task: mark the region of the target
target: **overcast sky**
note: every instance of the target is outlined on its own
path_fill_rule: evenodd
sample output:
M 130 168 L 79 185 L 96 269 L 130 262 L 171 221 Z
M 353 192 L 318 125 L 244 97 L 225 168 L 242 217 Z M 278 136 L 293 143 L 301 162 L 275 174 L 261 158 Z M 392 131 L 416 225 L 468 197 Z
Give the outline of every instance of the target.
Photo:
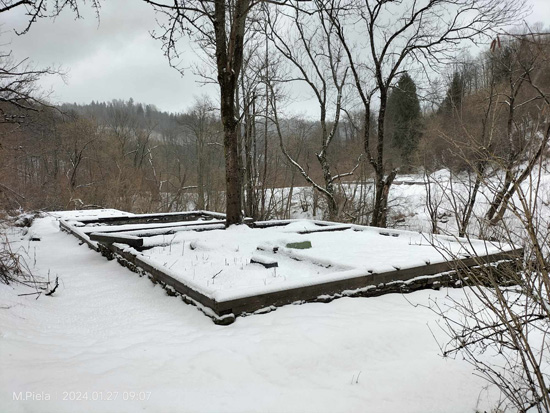
M 65 84 L 59 77 L 51 77 L 43 80 L 42 85 L 45 89 L 54 89 L 50 99 L 56 103 L 63 102 L 88 103 L 92 101 L 108 101 L 114 99 L 128 99 L 132 97 L 134 101 L 154 104 L 160 109 L 173 112 L 181 112 L 191 105 L 195 96 L 205 93 L 214 95 L 218 91 L 214 85 L 202 86 L 198 83 L 200 79 L 189 68 L 183 77 L 174 69 L 169 66 L 161 48 L 161 43 L 151 38 L 149 32 L 157 28 L 155 14 L 150 6 L 140 1 L 132 0 L 108 0 L 102 3 L 101 18 L 99 24 L 90 8 L 83 8 L 85 19 L 75 20 L 74 15 L 66 11 L 54 21 L 47 19 L 39 20 L 26 35 L 17 36 L 13 29 L 23 29 L 27 21 L 23 7 L 16 11 L 2 14 L 2 45 L 11 50 L 18 59 L 29 57 L 38 67 L 51 66 L 60 66 L 68 73 Z M 547 27 L 550 22 L 550 0 L 530 0 L 532 14 L 527 20 L 529 24 L 541 22 Z M 183 66 L 190 66 L 197 60 L 193 51 L 189 48 L 182 58 Z

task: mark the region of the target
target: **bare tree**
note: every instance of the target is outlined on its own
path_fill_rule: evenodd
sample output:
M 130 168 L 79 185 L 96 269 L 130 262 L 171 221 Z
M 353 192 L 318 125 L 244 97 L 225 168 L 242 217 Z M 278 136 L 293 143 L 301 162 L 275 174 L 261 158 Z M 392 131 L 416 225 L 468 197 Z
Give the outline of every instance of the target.
M 259 30 L 249 30 L 254 33 L 249 36 L 245 45 L 245 56 L 241 73 L 239 95 L 242 124 L 241 131 L 241 148 L 243 163 L 242 171 L 244 184 L 243 189 L 244 209 L 247 216 L 257 219 L 260 213 L 259 201 L 263 196 L 264 200 L 266 196 L 259 193 L 266 190 L 258 188 L 259 178 L 258 129 L 258 120 L 261 116 L 262 104 L 267 105 L 262 92 L 262 74 L 265 69 L 266 63 L 264 59 L 265 54 L 263 48 L 264 41 Z
M 444 118 L 446 132 L 440 129 L 439 133 L 448 146 L 448 151 L 456 158 L 465 160 L 463 168 L 459 168 L 459 173 L 450 172 L 448 181 L 449 191 L 442 191 L 456 213 L 454 215 L 458 230 L 459 237 L 464 237 L 468 230 L 482 183 L 486 181 L 487 171 L 490 166 L 493 151 L 497 145 L 499 108 L 497 101 L 496 83 L 494 77 L 489 86 L 485 89 L 478 90 L 476 95 L 469 96 L 468 103 L 463 105 L 468 107 L 459 107 L 453 104 L 449 113 L 444 112 L 440 115 Z M 492 72 L 493 67 L 487 69 Z
M 541 100 L 548 102 L 549 97 L 540 89 L 538 79 L 547 68 L 550 57 L 550 44 L 548 40 L 550 34 L 546 35 L 527 33 L 526 34 L 509 36 L 506 42 L 499 38 L 498 44 L 504 43 L 503 47 L 494 48 L 495 53 L 492 57 L 497 67 L 496 75 L 506 84 L 506 89 L 501 91 L 502 102 L 507 109 L 506 129 L 505 138 L 502 142 L 503 153 L 495 159 L 505 174 L 504 178 L 496 192 L 487 212 L 486 217 L 493 225 L 503 218 L 506 211 L 508 203 L 521 183 L 528 177 L 540 157 L 547 142 L 543 139 L 535 150 L 530 144 L 532 135 L 536 134 L 539 123 L 534 116 L 525 117 L 523 109 L 529 104 Z M 534 150 L 535 155 L 525 164 L 526 155 Z M 527 121 L 522 122 L 521 118 Z
M 60 131 L 62 141 L 62 145 L 70 166 L 65 173 L 69 183 L 69 188 L 72 193 L 77 187 L 78 177 L 80 172 L 83 168 L 84 163 L 88 157 L 88 151 L 93 144 L 99 139 L 99 135 L 96 124 L 86 119 L 79 119 L 74 115 Z
M 155 37 L 163 41 L 163 48 L 171 63 L 178 57 L 177 46 L 178 40 L 185 35 L 191 35 L 216 58 L 217 79 L 220 89 L 221 117 L 225 135 L 224 140 L 226 175 L 227 225 L 242 223 L 240 160 L 238 144 L 238 131 L 239 121 L 236 100 L 239 76 L 242 66 L 246 21 L 251 8 L 260 3 L 249 0 L 238 0 L 234 1 L 220 0 L 165 1 L 143 0 L 153 6 L 156 12 L 161 13 L 166 19 L 161 25 L 161 33 Z M 62 2 L 43 0 L 5 0 L 0 7 L 1 14 L 17 7 L 26 7 L 29 17 L 28 25 L 19 33 L 26 33 L 37 19 L 56 16 L 65 9 L 70 9 L 79 18 L 81 3 L 77 0 L 70 0 Z M 98 0 L 91 0 L 91 7 L 99 14 L 100 4 Z
M 550 332 L 550 281 L 549 272 L 550 252 L 550 225 L 543 174 L 548 172 L 545 156 L 550 144 L 550 124 L 547 117 L 539 115 L 550 108 L 549 96 L 536 80 L 536 71 L 531 70 L 521 83 L 534 93 L 527 98 L 520 93 L 509 95 L 510 88 L 505 89 L 504 141 L 508 139 L 510 111 L 515 112 L 513 118 L 514 142 L 528 142 L 522 153 L 522 167 L 504 161 L 510 148 L 503 144 L 485 148 L 491 166 L 498 170 L 499 174 L 483 174 L 481 184 L 488 200 L 497 200 L 502 192 L 502 176 L 513 176 L 510 190 L 506 194 L 504 211 L 497 221 L 492 222 L 492 229 L 503 247 L 523 245 L 525 254 L 521 259 L 507 265 L 481 266 L 476 270 L 457 269 L 463 273 L 462 281 L 468 286 L 463 299 L 452 299 L 445 307 L 434 300 L 430 305 L 441 317 L 443 330 L 448 336 L 448 342 L 442 344 L 443 356 L 462 356 L 474 366 L 479 374 L 497 387 L 504 396 L 503 407 L 521 411 L 550 412 L 550 388 L 548 336 Z M 528 136 L 522 136 L 517 128 L 525 122 L 531 125 Z M 473 211 L 473 216 L 482 222 L 487 216 Z M 529 105 L 536 115 L 527 110 L 520 114 L 518 109 Z M 489 134 L 499 132 L 492 123 Z M 521 44 L 526 40 L 521 36 L 516 39 Z M 522 100 L 515 103 L 509 100 L 516 97 Z M 505 76 L 506 84 L 510 84 L 510 76 Z M 466 157 L 465 162 L 476 162 Z M 537 38 L 537 43 L 545 39 Z
M 522 261 L 511 265 L 481 266 L 475 271 L 456 268 L 464 274 L 462 280 L 467 286 L 465 296 L 458 299 L 449 298 L 445 304 L 433 301 L 430 306 L 442 319 L 441 327 L 448 337 L 448 341 L 441 344 L 444 357 L 463 357 L 474 366 L 478 374 L 496 386 L 505 397 L 504 406 L 522 412 L 533 411 L 550 413 L 550 377 L 548 373 L 550 321 L 550 288 L 548 268 L 549 256 L 549 226 L 547 209 L 541 208 L 543 195 L 540 191 L 543 163 L 539 161 L 527 180 L 517 187 L 515 197 L 510 201 L 508 219 L 499 221 L 500 237 L 503 246 L 523 244 L 525 248 L 525 256 Z M 550 136 L 550 126 L 545 133 Z
M 0 123 L 20 123 L 26 120 L 29 112 L 36 112 L 46 105 L 45 96 L 39 91 L 38 82 L 44 75 L 58 75 L 60 72 L 51 68 L 40 69 L 34 68 L 27 58 L 20 60 L 15 59 L 11 52 L 0 52 Z
M 375 198 L 371 226 L 386 226 L 389 191 L 397 172 L 394 168 L 388 172 L 384 157 L 385 123 L 388 93 L 393 84 L 404 68 L 418 67 L 426 71 L 449 58 L 463 41 L 474 41 L 512 22 L 523 9 L 525 1 L 507 0 L 442 0 L 394 2 L 379 0 L 326 0 L 322 3 L 324 12 L 333 23 L 347 55 L 359 99 L 365 109 L 364 148 L 375 175 Z M 369 136 L 372 99 L 378 97 L 377 133 L 374 140 Z M 364 33 L 365 40 L 352 41 L 354 33 Z
M 81 5 L 86 3 L 86 1 L 72 0 L 59 1 L 55 0 L 2 0 L 0 3 L 0 14 L 4 13 L 16 8 L 25 8 L 28 18 L 28 22 L 24 29 L 16 33 L 23 34 L 28 32 L 33 24 L 40 18 L 53 18 L 59 15 L 64 9 L 70 9 L 77 18 L 81 18 Z M 100 0 L 89 0 L 89 3 L 99 18 Z
M 292 166 L 294 166 L 311 186 L 326 198 L 328 210 L 329 219 L 334 220 L 338 215 L 338 207 L 335 184 L 339 179 L 351 175 L 358 165 L 350 172 L 335 175 L 331 170 L 329 158 L 329 150 L 337 134 L 346 97 L 346 79 L 350 68 L 344 63 L 343 51 L 332 22 L 322 13 L 314 12 L 311 16 L 303 15 L 296 9 L 291 15 L 283 14 L 279 9 L 279 13 L 268 17 L 270 28 L 269 35 L 272 43 L 294 68 L 287 79 L 283 78 L 278 82 L 304 82 L 313 93 L 319 107 L 319 120 L 320 130 L 319 137 L 320 147 L 316 156 L 322 171 L 324 185 L 318 184 L 287 150 L 283 141 L 276 106 L 275 93 L 271 82 L 271 100 L 282 151 Z M 288 39 L 282 36 L 282 31 L 278 25 L 278 19 L 283 20 L 291 19 L 293 26 L 296 30 L 296 38 Z
M 0 123 L 18 123 L 26 119 L 29 112 L 35 112 L 46 105 L 46 96 L 41 93 L 37 84 L 40 78 L 46 75 L 63 75 L 60 71 L 51 67 L 39 69 L 33 66 L 28 58 L 18 59 L 13 56 L 11 52 L 0 51 Z M 12 10 L 18 8 L 25 8 L 29 17 L 28 22 L 24 29 L 16 34 L 25 34 L 38 18 L 58 16 L 64 8 L 71 9 L 79 19 L 80 15 L 80 5 L 78 0 L 68 0 L 63 2 L 43 0 L 1 0 L 0 5 L 0 16 L 5 16 Z M 91 6 L 97 11 L 100 5 L 98 0 L 90 0 Z
M 196 99 L 196 102 L 190 110 L 187 116 L 182 117 L 181 123 L 191 132 L 195 143 L 197 174 L 197 192 L 198 196 L 197 209 L 204 210 L 207 204 L 206 199 L 207 188 L 206 187 L 206 177 L 209 172 L 208 169 L 207 156 L 208 144 L 212 143 L 212 139 L 216 134 L 214 127 L 215 120 L 213 115 L 214 107 L 212 103 L 208 97 L 204 96 Z
M 177 43 L 183 35 L 191 35 L 216 58 L 217 79 L 220 89 L 221 118 L 224 130 L 225 165 L 226 169 L 226 225 L 242 223 L 241 164 L 239 149 L 239 122 L 236 98 L 240 73 L 243 63 L 245 32 L 247 17 L 251 9 L 256 3 L 246 0 L 227 1 L 223 0 L 206 1 L 202 0 L 160 2 L 149 0 L 143 0 L 165 16 L 168 21 L 161 26 L 161 33 L 156 37 L 163 41 L 163 49 L 172 63 L 178 58 Z

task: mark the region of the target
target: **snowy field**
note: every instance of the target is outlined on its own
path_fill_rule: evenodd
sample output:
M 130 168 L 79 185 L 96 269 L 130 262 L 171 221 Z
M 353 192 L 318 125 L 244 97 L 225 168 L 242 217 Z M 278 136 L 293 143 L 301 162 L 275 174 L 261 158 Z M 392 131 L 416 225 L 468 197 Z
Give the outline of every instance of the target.
M 301 234 L 297 231 L 315 231 L 318 227 L 311 221 L 300 220 L 284 226 L 261 229 L 252 229 L 245 226 L 204 232 L 180 231 L 171 236 L 156 236 L 147 241 L 163 245 L 143 252 L 155 266 L 165 269 L 188 285 L 196 285 L 203 292 L 220 302 L 252 295 L 361 276 L 423 266 L 427 264 L 441 262 L 450 257 L 448 252 L 460 257 L 474 255 L 471 251 L 475 247 L 477 255 L 500 252 L 499 246 L 475 241 L 471 245 L 448 238 L 432 240 L 427 239 L 425 234 L 401 231 L 381 231 L 375 228 L 349 229 L 341 231 Z M 310 241 L 312 248 L 302 249 L 285 248 L 290 244 L 297 244 Z M 278 262 L 278 268 L 266 268 L 255 262 Z M 437 243 L 441 248 L 433 248 L 431 241 Z
M 127 214 L 111 210 L 98 211 L 68 211 L 54 212 L 54 216 L 62 218 L 82 235 L 96 233 L 114 237 L 121 236 L 143 240 L 143 246 L 148 248 L 142 251 L 120 244 L 119 248 L 139 257 L 144 262 L 178 280 L 204 295 L 217 301 L 227 301 L 267 293 L 366 276 L 365 286 L 371 274 L 381 274 L 439 263 L 454 259 L 498 253 L 511 247 L 495 243 L 444 236 L 435 236 L 423 233 L 327 223 L 320 224 L 310 220 L 280 221 L 278 225 L 264 228 L 251 228 L 244 226 L 226 228 L 220 220 L 138 224 L 132 223 L 109 225 L 94 222 L 86 224 L 87 217 L 108 217 Z M 209 231 L 192 231 L 187 228 L 200 228 L 199 224 L 206 224 Z M 305 243 L 308 248 L 298 249 L 294 247 Z
M 473 367 L 461 360 L 443 359 L 432 333 L 444 340 L 437 326 L 437 317 L 428 309 L 411 303 L 427 305 L 430 298 L 444 304 L 447 294 L 459 300 L 464 290 L 420 291 L 406 296 L 395 294 L 374 298 L 343 298 L 327 304 L 317 303 L 284 307 L 265 315 L 240 318 L 229 327 L 217 326 L 193 307 L 182 303 L 180 299 L 167 296 L 164 290 L 82 245 L 73 237 L 60 231 L 55 217 L 37 219 L 26 236 L 11 231 L 12 247 L 26 251 L 29 264 L 36 275 L 53 278 L 59 275 L 60 287 L 53 297 L 17 296 L 34 291 L 26 287 L 0 285 L 0 412 L 137 412 L 348 412 L 352 411 L 393 412 L 472 412 L 496 407 L 499 395 L 473 374 Z M 30 237 L 39 237 L 42 241 L 30 241 Z

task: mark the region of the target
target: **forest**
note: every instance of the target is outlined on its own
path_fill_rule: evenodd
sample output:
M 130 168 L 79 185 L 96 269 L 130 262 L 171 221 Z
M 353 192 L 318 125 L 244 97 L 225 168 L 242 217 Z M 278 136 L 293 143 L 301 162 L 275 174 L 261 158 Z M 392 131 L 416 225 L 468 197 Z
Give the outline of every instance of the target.
M 122 100 L 51 106 L 45 102 L 31 103 L 31 110 L 6 102 L 2 103 L 0 182 L 2 210 L 35 209 L 55 210 L 76 208 L 109 207 L 135 212 L 160 212 L 201 209 L 224 212 L 225 202 L 223 127 L 216 103 L 208 96 L 196 96 L 194 105 L 183 113 L 164 113 L 151 104 Z M 475 57 L 464 54 L 449 63 L 442 77 L 426 86 L 413 72 L 403 71 L 389 90 L 384 118 L 383 167 L 396 180 L 400 175 L 415 174 L 429 182 L 431 173 L 443 169 L 450 171 L 459 182 L 468 181 L 468 198 L 473 201 L 481 183 L 504 170 L 504 176 L 486 214 L 489 219 L 501 219 L 514 186 L 524 179 L 537 161 L 547 155 L 546 92 L 550 87 L 550 73 L 547 69 L 550 55 L 550 36 L 526 33 L 499 37 L 492 46 Z M 371 223 L 375 200 L 375 173 L 365 148 L 377 148 L 380 115 L 375 108 L 368 115 L 355 105 L 333 107 L 329 99 L 321 100 L 321 117 L 280 114 L 278 108 L 285 103 L 285 83 L 276 76 L 270 77 L 268 64 L 264 76 L 251 80 L 246 70 L 238 94 L 242 121 L 238 129 L 244 215 L 257 219 L 290 218 L 293 188 L 308 186 L 314 189 L 314 198 L 304 202 L 303 208 L 312 208 L 315 216 L 343 222 Z M 471 210 L 467 201 L 461 218 L 460 233 L 466 233 Z M 31 73 L 24 80 L 25 94 L 35 90 L 37 78 Z M 386 212 L 392 226 L 397 215 L 389 204 Z M 285 200 L 273 194 L 280 188 L 290 189 Z M 531 159 L 540 147 L 541 153 Z

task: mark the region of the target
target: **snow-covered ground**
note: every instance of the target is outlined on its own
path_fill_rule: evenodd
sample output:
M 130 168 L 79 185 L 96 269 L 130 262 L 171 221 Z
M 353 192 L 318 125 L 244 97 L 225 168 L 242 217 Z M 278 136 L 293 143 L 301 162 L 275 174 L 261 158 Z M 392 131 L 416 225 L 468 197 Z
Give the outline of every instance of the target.
M 511 246 L 485 241 L 460 239 L 452 237 L 407 231 L 391 230 L 351 225 L 337 225 L 306 220 L 283 221 L 266 228 L 250 228 L 246 226 L 234 226 L 227 229 L 219 220 L 201 220 L 162 224 L 156 223 L 107 225 L 94 222 L 88 224 L 76 215 L 89 212 L 58 211 L 52 214 L 67 221 L 71 227 L 85 237 L 94 232 L 111 237 L 123 236 L 135 240 L 142 240 L 147 249 L 141 252 L 122 244 L 118 246 L 134 255 L 139 256 L 140 260 L 182 282 L 186 285 L 219 302 L 295 288 L 390 272 L 425 266 L 457 258 L 487 255 L 509 250 Z M 107 210 L 94 212 L 95 216 L 110 216 L 117 211 Z M 208 225 L 209 231 L 192 231 L 187 228 L 198 228 L 199 224 Z M 306 242 L 309 248 L 302 249 L 288 248 L 293 244 L 300 244 Z M 259 263 L 275 264 L 276 268 L 265 266 Z
M 162 245 L 143 252 L 149 262 L 213 298 L 224 301 L 269 292 L 367 275 L 417 267 L 444 261 L 453 257 L 472 256 L 474 248 L 479 255 L 501 252 L 501 246 L 478 241 L 464 242 L 449 238 L 429 239 L 426 234 L 403 231 L 382 231 L 376 228 L 357 228 L 334 232 L 299 234 L 300 230 L 315 230 L 317 226 L 312 221 L 300 220 L 284 226 L 261 229 L 252 229 L 245 226 L 201 232 L 179 231 L 172 235 L 150 237 L 147 242 Z M 311 242 L 312 248 L 299 250 L 284 247 L 289 243 Z M 261 259 L 276 261 L 279 268 L 267 268 L 252 262 Z
M 58 277 L 61 285 L 53 296 L 17 296 L 33 291 L 25 287 L 0 285 L 0 412 L 136 412 L 340 412 L 361 411 L 384 412 L 472 412 L 496 407 L 499 394 L 485 388 L 486 382 L 474 375 L 473 368 L 463 360 L 443 359 L 432 333 L 444 340 L 437 327 L 437 318 L 429 309 L 409 303 L 428 304 L 429 298 L 445 303 L 447 293 L 459 301 L 464 290 L 421 291 L 405 296 L 395 294 L 374 298 L 343 298 L 327 304 L 317 303 L 283 307 L 269 314 L 240 318 L 229 327 L 216 326 L 200 312 L 176 298 L 167 296 L 164 290 L 82 245 L 73 237 L 60 231 L 54 217 L 37 219 L 25 237 L 11 232 L 12 246 L 27 251 L 27 260 L 36 275 Z M 29 241 L 31 235 L 42 241 Z

